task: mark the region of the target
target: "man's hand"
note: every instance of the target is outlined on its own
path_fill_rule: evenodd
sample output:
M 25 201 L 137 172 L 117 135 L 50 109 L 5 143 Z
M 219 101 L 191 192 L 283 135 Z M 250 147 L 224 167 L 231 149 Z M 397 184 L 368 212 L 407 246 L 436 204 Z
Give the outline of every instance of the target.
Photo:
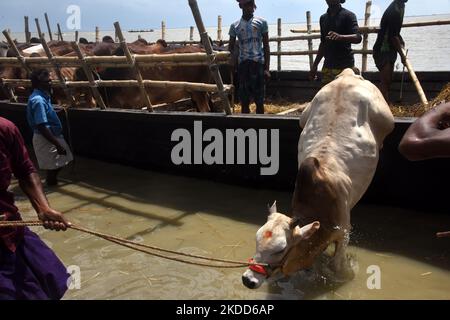
M 65 148 L 60 145 L 58 145 L 56 146 L 57 152 L 60 155 L 65 155 L 63 156 L 67 155 L 67 150 L 66 152 Z
M 266 81 L 269 81 L 271 79 L 271 75 L 269 70 L 265 70 L 264 73 L 264 77 Z
M 339 34 L 333 31 L 330 31 L 326 37 L 329 40 L 336 41 L 340 41 L 342 38 L 343 37 Z
M 37 214 L 40 220 L 44 223 L 44 227 L 47 229 L 58 231 L 62 230 L 66 232 L 67 228 L 71 226 L 71 223 L 65 220 L 63 214 L 57 211 L 50 208 L 49 208 Z

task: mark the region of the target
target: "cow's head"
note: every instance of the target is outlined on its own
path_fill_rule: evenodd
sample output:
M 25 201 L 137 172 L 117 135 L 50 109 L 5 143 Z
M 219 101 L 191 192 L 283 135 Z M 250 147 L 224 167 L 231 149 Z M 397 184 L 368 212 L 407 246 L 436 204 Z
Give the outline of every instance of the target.
M 273 278 L 281 273 L 283 276 L 288 276 L 300 270 L 311 267 L 314 257 L 311 252 L 311 244 L 309 240 L 320 228 L 320 222 L 317 221 L 305 226 L 300 226 L 298 220 L 289 217 L 283 214 L 277 212 L 276 202 L 269 209 L 269 215 L 267 223 L 257 231 L 256 238 L 256 253 L 254 257 L 250 262 L 254 264 L 243 274 L 242 279 L 245 286 L 251 289 L 256 289 L 260 287 L 265 280 Z

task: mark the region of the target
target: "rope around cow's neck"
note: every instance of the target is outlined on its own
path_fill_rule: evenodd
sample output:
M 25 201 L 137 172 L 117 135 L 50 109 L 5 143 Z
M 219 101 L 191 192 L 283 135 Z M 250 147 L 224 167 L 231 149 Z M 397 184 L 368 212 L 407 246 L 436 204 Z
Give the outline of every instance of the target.
M 188 264 L 200 266 L 224 269 L 239 268 L 258 265 L 261 266 L 267 266 L 266 264 L 254 263 L 230 260 L 220 259 L 184 253 L 161 248 L 154 246 L 147 245 L 135 242 L 125 239 L 87 229 L 76 225 L 72 225 L 68 228 L 81 232 L 95 236 L 127 248 L 161 258 Z M 39 226 L 43 226 L 43 221 L 0 221 L 0 228 L 12 227 Z M 174 257 L 165 256 L 145 249 L 149 249 L 162 252 L 174 254 L 180 256 L 209 261 L 224 263 L 228 263 L 228 265 L 211 264 L 186 260 Z

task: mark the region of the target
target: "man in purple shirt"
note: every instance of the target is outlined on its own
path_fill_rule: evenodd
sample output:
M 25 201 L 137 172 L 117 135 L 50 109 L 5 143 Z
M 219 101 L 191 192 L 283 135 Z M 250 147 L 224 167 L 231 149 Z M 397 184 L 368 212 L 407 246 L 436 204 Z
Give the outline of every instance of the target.
M 0 228 L 0 300 L 29 299 L 61 299 L 67 289 L 67 281 L 69 276 L 65 267 L 52 251 L 44 243 L 38 236 L 26 227 Z M 18 209 L 14 204 L 14 195 L 8 191 L 13 174 L 18 179 L 19 185 L 30 201 L 37 213 L 39 219 L 44 222 L 46 228 L 58 231 L 65 230 L 70 226 L 61 213 L 50 208 L 49 204 L 43 191 L 40 179 L 30 159 L 19 131 L 15 125 L 4 118 L 0 118 L 0 221 L 20 221 L 21 217 Z

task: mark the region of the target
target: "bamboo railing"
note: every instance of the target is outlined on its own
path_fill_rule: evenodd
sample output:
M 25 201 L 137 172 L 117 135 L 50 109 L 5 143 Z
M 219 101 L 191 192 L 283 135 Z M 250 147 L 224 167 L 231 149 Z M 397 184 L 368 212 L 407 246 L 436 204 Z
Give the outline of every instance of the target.
M 14 50 L 16 57 L 10 57 L 0 58 L 0 66 L 23 68 L 29 72 L 37 68 L 50 68 L 55 70 L 58 80 L 51 81 L 53 87 L 63 88 L 72 105 L 73 97 L 67 89 L 74 88 L 90 88 L 97 103 L 101 109 L 105 110 L 106 106 L 98 90 L 99 87 L 137 87 L 141 89 L 141 93 L 147 106 L 147 110 L 152 111 L 152 106 L 146 88 L 156 88 L 169 90 L 178 89 L 194 91 L 219 93 L 224 96 L 235 88 L 231 85 L 222 85 L 177 81 L 167 81 L 145 80 L 140 72 L 139 67 L 162 67 L 207 66 L 218 72 L 218 65 L 230 64 L 230 52 L 193 53 L 171 54 L 157 54 L 139 55 L 131 54 L 118 24 L 115 24 L 118 37 L 125 52 L 126 56 L 84 56 L 76 42 L 71 42 L 72 47 L 77 56 L 64 57 L 54 56 L 49 48 L 41 31 L 38 19 L 36 19 L 36 26 L 47 57 L 23 57 L 10 36 L 7 30 L 2 31 L 10 47 Z M 137 80 L 95 80 L 91 71 L 97 67 L 109 67 L 134 68 Z M 66 81 L 61 72 L 61 68 L 82 68 L 89 81 Z M 2 85 L 6 88 L 11 100 L 15 100 L 13 87 L 31 87 L 31 81 L 22 79 L 2 79 Z

